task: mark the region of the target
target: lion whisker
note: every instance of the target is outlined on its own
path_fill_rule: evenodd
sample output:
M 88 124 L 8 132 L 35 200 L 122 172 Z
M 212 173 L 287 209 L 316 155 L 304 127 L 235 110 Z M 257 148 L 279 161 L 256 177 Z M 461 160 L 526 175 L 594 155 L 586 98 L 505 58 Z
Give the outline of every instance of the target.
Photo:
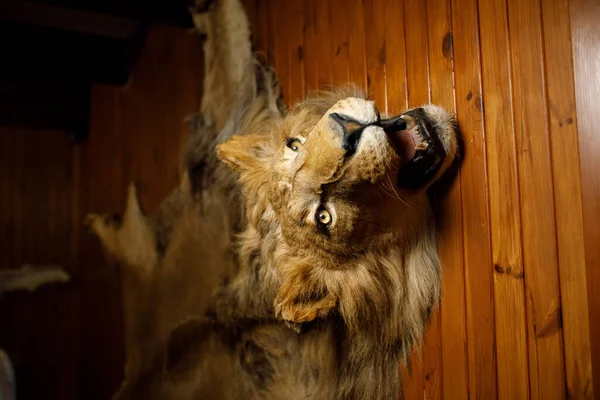
M 410 205 L 405 201 L 401 198 L 393 186 L 393 184 L 388 174 L 387 177 L 391 189 L 395 195 L 395 197 L 408 207 L 412 208 L 412 206 Z

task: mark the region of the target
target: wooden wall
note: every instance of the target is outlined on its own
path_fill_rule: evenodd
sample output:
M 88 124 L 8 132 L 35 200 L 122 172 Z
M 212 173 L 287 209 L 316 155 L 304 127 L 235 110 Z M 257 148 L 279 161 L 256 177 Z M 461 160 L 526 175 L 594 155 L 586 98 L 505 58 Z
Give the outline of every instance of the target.
M 107 265 L 97 240 L 85 232 L 82 224 L 85 214 L 91 211 L 121 211 L 124 206 L 126 186 L 131 179 L 141 183 L 140 198 L 145 208 L 151 213 L 178 182 L 177 160 L 186 116 L 198 109 L 201 94 L 202 60 L 200 38 L 175 28 L 155 27 L 150 33 L 141 59 L 130 83 L 124 88 L 96 85 L 92 91 L 91 130 L 89 139 L 84 144 L 72 145 L 64 132 L 20 129 L 13 127 L 0 127 L 0 268 L 15 268 L 25 263 L 56 263 L 64 266 L 72 276 L 72 282 L 64 285 L 47 286 L 32 294 L 22 293 L 9 294 L 0 298 L 0 347 L 6 349 L 15 364 L 19 399 L 106 400 L 113 394 L 122 380 L 124 361 L 119 284 L 116 273 Z
M 420 358 L 415 356 L 413 375 L 405 374 L 407 398 L 448 399 L 519 399 L 590 398 L 600 386 L 600 292 L 594 288 L 600 284 L 600 178 L 600 136 L 595 103 L 600 96 L 600 27 L 600 9 L 597 0 L 348 0 L 246 0 L 257 46 L 274 64 L 282 82 L 286 101 L 291 104 L 309 90 L 331 84 L 352 82 L 368 90 L 381 109 L 393 114 L 431 100 L 456 112 L 463 135 L 464 153 L 460 174 L 444 196 L 436 196 L 445 281 L 442 307 L 435 315 Z M 72 284 L 46 287 L 33 294 L 11 294 L 0 299 L 0 347 L 6 348 L 15 362 L 21 399 L 107 399 L 122 377 L 123 355 L 118 283 L 114 271 L 106 266 L 96 240 L 82 231 L 81 221 L 87 211 L 122 210 L 127 182 L 133 178 L 142 182 L 141 201 L 152 212 L 177 181 L 176 161 L 184 116 L 198 108 L 202 74 L 199 38 L 174 29 L 157 28 L 152 31 L 132 83 L 124 88 L 95 86 L 92 95 L 92 133 L 85 145 L 71 145 L 63 132 L 0 127 L 0 268 L 15 268 L 24 263 L 60 263 L 74 276 Z
M 442 307 L 435 315 L 420 358 L 415 355 L 413 375 L 406 374 L 406 394 L 408 399 L 519 399 L 592 398 L 593 386 L 600 392 L 600 292 L 593 287 L 600 283 L 600 206 L 600 138 L 595 103 L 599 97 L 600 2 L 590 0 L 471 0 L 246 0 L 258 48 L 276 67 L 288 105 L 315 88 L 352 82 L 367 90 L 381 110 L 394 114 L 429 101 L 442 105 L 456 113 L 463 136 L 464 152 L 460 173 L 444 197 L 437 198 L 440 243 L 445 275 Z

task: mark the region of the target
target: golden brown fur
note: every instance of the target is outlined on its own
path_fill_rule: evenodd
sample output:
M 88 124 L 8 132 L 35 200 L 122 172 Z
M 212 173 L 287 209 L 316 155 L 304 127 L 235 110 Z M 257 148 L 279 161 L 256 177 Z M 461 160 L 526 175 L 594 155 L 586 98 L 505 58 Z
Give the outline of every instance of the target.
M 436 174 L 417 190 L 398 187 L 399 172 L 407 162 L 387 138 L 374 105 L 354 89 L 341 89 L 306 100 L 286 113 L 280 105 L 278 86 L 271 72 L 252 59 L 245 16 L 237 0 L 218 0 L 204 13 L 194 15 L 197 26 L 207 34 L 205 91 L 201 111 L 190 119 L 192 130 L 186 151 L 184 179 L 153 218 L 142 214 L 132 185 L 123 221 L 91 214 L 88 223 L 99 237 L 108 255 L 122 266 L 127 358 L 124 385 L 116 396 L 122 399 L 377 399 L 398 398 L 401 392 L 400 365 L 425 333 L 431 309 L 438 304 L 441 287 L 441 269 L 436 248 L 434 227 L 426 190 L 444 171 L 456 156 L 456 136 L 450 115 L 433 105 L 419 109 L 432 128 L 445 156 Z M 350 157 L 340 129 L 355 129 L 364 122 L 365 128 Z M 335 123 L 333 112 L 351 118 L 353 122 Z

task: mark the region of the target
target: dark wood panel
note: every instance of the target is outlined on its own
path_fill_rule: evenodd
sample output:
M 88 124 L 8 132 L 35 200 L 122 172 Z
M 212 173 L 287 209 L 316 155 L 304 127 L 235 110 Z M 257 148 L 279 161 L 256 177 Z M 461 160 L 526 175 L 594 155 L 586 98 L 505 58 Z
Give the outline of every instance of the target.
M 304 17 L 303 40 L 303 46 L 302 50 L 304 63 L 304 77 L 306 94 L 312 93 L 319 88 L 318 53 L 319 42 L 321 39 L 317 34 L 317 17 L 316 4 L 320 0 L 309 0 L 304 3 Z
M 59 265 L 72 274 L 76 274 L 76 267 L 72 262 L 70 238 L 72 224 L 71 203 L 71 189 L 74 184 L 72 148 L 64 132 L 54 130 L 41 132 L 27 129 L 2 127 L 0 131 L 0 146 L 6 154 L 1 166 L 3 182 L 2 201 L 0 211 L 2 226 L 2 237 L 0 241 L 0 253 L 4 254 L 1 268 L 13 269 L 25 264 L 52 264 Z M 76 318 L 78 294 L 74 283 L 46 285 L 34 293 L 20 292 L 3 295 L 0 301 L 0 317 L 2 324 L 0 331 L 0 347 L 4 348 L 13 360 L 17 383 L 22 398 L 75 398 L 77 383 L 75 378 L 77 346 Z
M 179 150 L 184 131 L 183 118 L 198 108 L 202 74 L 201 42 L 198 36 L 175 28 L 157 27 L 152 30 L 131 84 L 123 88 L 100 85 L 92 87 L 91 136 L 82 144 L 72 144 L 64 131 L 0 127 L 0 268 L 15 268 L 24 263 L 54 263 L 64 266 L 73 278 L 68 284 L 43 287 L 32 294 L 20 293 L 5 295 L 0 300 L 0 347 L 5 348 L 15 363 L 19 399 L 109 399 L 121 382 L 124 363 L 120 289 L 116 271 L 107 265 L 96 239 L 84 232 L 82 224 L 85 214 L 92 211 L 122 210 L 126 185 L 131 179 L 142 183 L 141 200 L 147 209 L 154 210 L 178 181 Z
M 286 2 L 285 11 L 285 18 L 287 22 L 288 41 L 287 50 L 287 56 L 289 68 L 289 99 L 290 103 L 294 103 L 302 99 L 305 95 L 304 56 L 303 40 L 304 12 L 304 2 Z

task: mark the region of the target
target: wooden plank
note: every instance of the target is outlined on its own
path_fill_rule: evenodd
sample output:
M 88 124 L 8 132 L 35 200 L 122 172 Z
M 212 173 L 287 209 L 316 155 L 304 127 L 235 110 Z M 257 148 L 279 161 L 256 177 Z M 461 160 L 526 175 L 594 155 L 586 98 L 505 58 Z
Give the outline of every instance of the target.
M 406 78 L 406 55 L 404 2 L 396 0 L 387 0 L 385 4 L 385 35 L 386 57 L 386 79 L 388 114 L 393 115 L 400 114 L 408 108 L 408 104 Z
M 462 213 L 460 180 L 458 175 L 449 187 L 444 182 L 436 187 L 434 192 L 440 255 L 443 265 L 443 288 L 441 310 L 441 351 L 442 391 L 444 399 L 464 399 L 468 397 L 468 375 L 465 288 L 464 263 L 462 248 Z M 427 0 L 427 16 L 429 59 L 431 102 L 441 106 L 450 112 L 455 112 L 453 81 L 452 23 L 449 0 Z M 454 169 L 449 176 L 453 175 Z
M 272 7 L 271 0 L 259 0 L 259 7 L 264 10 L 264 14 L 266 14 L 267 33 L 267 41 L 265 50 L 267 55 L 267 59 L 270 65 L 275 66 L 275 42 L 276 32 L 274 31 L 274 27 L 275 23 L 273 19 L 273 14 L 271 10 Z
M 581 172 L 582 204 L 584 234 L 585 258 L 587 277 L 589 316 L 592 361 L 594 394 L 597 398 L 600 394 L 600 333 L 600 277 L 600 230 L 596 221 L 600 221 L 600 208 L 597 203 L 600 196 L 600 181 L 597 176 L 600 169 L 600 129 L 598 123 L 597 103 L 600 96 L 600 80 L 598 76 L 600 69 L 600 27 L 598 23 L 600 19 L 600 5 L 595 0 L 571 0 L 570 7 L 574 76 L 577 108 L 577 122 L 579 141 L 579 155 Z
M 333 66 L 333 83 L 338 86 L 344 86 L 348 84 L 349 76 L 349 65 L 348 34 L 347 29 L 352 28 L 347 25 L 348 19 L 347 11 L 349 4 L 346 0 L 329 0 L 330 7 L 329 10 L 330 14 L 331 32 L 332 44 L 331 57 L 330 61 Z
M 589 323 L 588 314 L 581 310 L 588 310 L 587 287 L 584 243 L 581 239 L 583 232 L 582 190 L 580 176 L 575 93 L 573 77 L 572 51 L 569 40 L 570 36 L 569 5 L 568 0 L 541 0 L 543 25 L 548 107 L 550 119 L 550 135 L 555 203 L 562 318 L 564 341 L 565 367 L 568 398 L 577 399 L 586 398 L 591 400 L 593 390 Z
M 415 107 L 429 102 L 429 91 L 428 36 L 427 15 L 426 2 L 418 0 L 404 0 L 404 30 L 406 46 L 406 66 L 408 97 L 408 103 L 409 107 Z
M 512 115 L 512 100 L 508 51 L 508 27 L 506 2 L 501 0 L 479 2 L 479 21 L 487 21 L 480 26 L 482 67 L 482 79 L 484 88 L 486 141 L 492 246 L 492 259 L 495 273 L 494 284 L 496 323 L 496 353 L 502 356 L 497 358 L 498 392 L 499 399 L 524 398 L 529 397 L 528 375 L 526 311 L 524 291 L 519 192 L 515 142 Z
M 520 201 L 522 221 L 522 240 L 526 289 L 529 359 L 530 395 L 532 399 L 565 398 L 563 344 L 560 322 L 561 311 L 558 275 L 554 197 L 546 109 L 540 5 L 537 0 L 508 0 L 509 31 L 511 50 L 515 136 L 516 138 L 520 188 Z
M 465 264 L 468 351 L 469 369 L 469 396 L 473 399 L 496 399 L 496 380 L 494 338 L 494 312 L 490 239 L 489 207 L 487 194 L 486 156 L 485 141 L 482 119 L 482 90 L 480 78 L 480 68 L 477 5 L 474 0 L 453 0 L 451 4 L 453 32 L 455 79 L 455 96 L 458 123 L 463 137 L 464 156 L 461 168 L 464 260 Z
M 319 61 L 318 63 L 317 49 L 319 45 L 319 41 L 323 40 L 317 36 L 317 25 L 316 2 L 321 0 L 306 0 L 304 8 L 303 51 L 304 65 L 305 95 L 306 94 L 312 93 L 317 90 L 319 85 L 318 69 Z
M 348 56 L 349 64 L 348 68 L 349 82 L 366 92 L 367 90 L 366 52 L 365 45 L 365 31 L 364 8 L 363 1 L 354 1 L 349 9 L 347 8 L 346 16 L 348 17 L 349 34 L 348 37 Z
M 333 70 L 331 60 L 331 52 L 332 46 L 330 19 L 329 0 L 317 0 L 315 3 L 316 21 L 317 23 L 316 30 L 319 43 L 317 51 L 318 63 L 318 75 L 319 89 L 323 89 L 332 84 L 333 78 Z
M 287 20 L 284 18 L 286 2 L 272 1 L 269 5 L 271 29 L 273 40 L 273 64 L 276 69 L 278 78 L 280 83 L 283 95 L 283 99 L 286 104 L 290 105 L 289 71 L 287 45 L 288 43 L 286 34 L 287 30 Z
M 289 92 L 288 101 L 290 105 L 294 104 L 303 98 L 305 93 L 304 72 L 303 47 L 303 6 L 304 2 L 294 1 L 288 1 L 285 6 L 286 33 L 285 33 L 287 52 L 288 68 L 289 72 L 288 79 Z
M 69 269 L 70 200 L 71 162 L 67 136 L 61 131 L 38 131 L 15 127 L 5 127 L 0 130 L 0 143 L 3 160 L 0 164 L 0 175 L 3 179 L 0 212 L 8 218 L 1 218 L 2 237 L 0 248 L 6 268 L 17 268 L 24 264 L 57 264 Z M 74 315 L 69 312 L 71 305 L 66 301 L 74 300 L 66 295 L 71 285 L 46 285 L 33 293 L 19 292 L 2 297 L 0 312 L 2 316 L 2 328 L 0 332 L 0 346 L 6 350 L 13 361 L 17 378 L 23 383 L 19 393 L 23 398 L 62 398 L 74 398 L 74 389 L 76 385 L 76 370 L 73 363 L 76 329 L 72 329 Z M 61 368 L 51 368 L 59 364 Z
M 117 271 L 108 266 L 97 238 L 87 232 L 81 232 L 77 257 L 77 264 L 85 266 L 85 271 L 79 278 L 80 289 L 78 314 L 79 334 L 78 352 L 76 360 L 79 371 L 78 384 L 78 397 L 96 399 L 110 397 L 118 387 L 123 375 L 124 356 L 123 341 L 123 320 L 120 289 L 117 283 Z M 92 89 L 90 138 L 82 145 L 82 159 L 79 186 L 80 214 L 78 220 L 82 224 L 87 213 L 92 212 L 121 212 L 124 204 L 124 191 L 127 171 L 123 169 L 124 151 L 123 143 L 125 134 L 121 131 L 115 114 L 118 102 L 117 88 L 101 85 L 94 85 Z M 95 387 L 94 382 L 102 382 L 101 387 Z M 135 134 L 127 131 L 127 137 Z
M 256 3 L 257 11 L 258 15 L 257 16 L 258 20 L 256 29 L 253 33 L 255 38 L 254 45 L 255 45 L 255 49 L 264 59 L 268 63 L 270 63 L 269 55 L 267 50 L 269 41 L 271 36 L 270 28 L 269 23 L 269 18 L 268 9 L 261 0 L 257 0 Z
M 371 99 L 375 101 L 376 105 L 381 112 L 387 112 L 386 97 L 385 72 L 386 56 L 384 24 L 380 22 L 384 20 L 385 13 L 383 0 L 375 0 L 364 3 L 364 15 L 365 27 L 369 27 L 368 33 L 365 30 L 365 35 L 367 79 L 367 93 Z

